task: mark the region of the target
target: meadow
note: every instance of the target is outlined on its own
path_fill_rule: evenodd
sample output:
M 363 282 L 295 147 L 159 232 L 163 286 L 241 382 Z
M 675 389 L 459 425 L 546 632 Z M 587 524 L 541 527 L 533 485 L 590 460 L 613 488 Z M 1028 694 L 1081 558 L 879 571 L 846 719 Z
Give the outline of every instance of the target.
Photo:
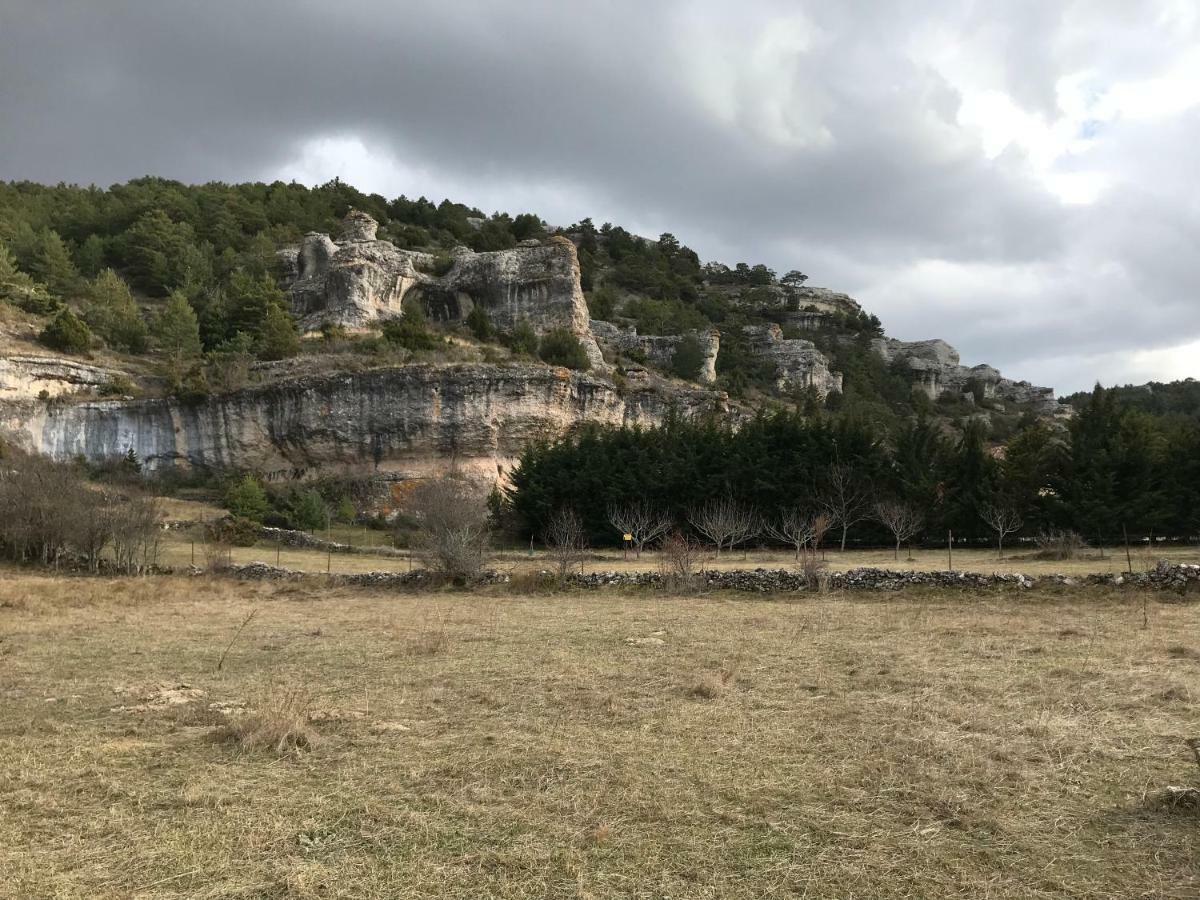
M 522 593 L 512 587 L 406 594 L 325 585 L 321 578 L 282 583 L 245 583 L 218 577 L 72 578 L 8 571 L 0 585 L 0 895 L 15 897 L 476 897 L 681 898 L 1195 897 L 1200 893 L 1199 812 L 1160 800 L 1167 785 L 1200 785 L 1200 772 L 1185 741 L 1200 734 L 1200 607 L 1152 593 L 1145 622 L 1141 594 L 1096 588 L 973 595 L 939 590 L 877 595 L 675 596 L 652 592 Z

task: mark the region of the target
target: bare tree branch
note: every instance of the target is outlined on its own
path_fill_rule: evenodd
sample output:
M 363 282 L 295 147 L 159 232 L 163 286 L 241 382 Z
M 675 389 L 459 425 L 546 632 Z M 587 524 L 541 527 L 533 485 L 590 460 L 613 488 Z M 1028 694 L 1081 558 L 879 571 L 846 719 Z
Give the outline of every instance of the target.
M 1003 559 L 1003 543 L 1006 536 L 1020 530 L 1023 525 L 1023 520 L 1017 510 L 1007 505 L 990 503 L 983 505 L 979 511 L 980 516 L 989 527 L 998 534 L 998 559 Z
M 891 531 L 895 539 L 895 559 L 899 559 L 899 550 L 903 541 L 907 540 L 920 531 L 924 523 L 924 516 L 914 508 L 906 504 L 898 502 L 881 502 L 875 505 L 875 518 Z
M 608 517 L 611 524 L 619 531 L 632 535 L 636 555 L 639 559 L 644 547 L 667 533 L 673 525 L 673 520 L 669 513 L 653 506 L 645 500 L 621 505 L 611 504 L 608 509 Z

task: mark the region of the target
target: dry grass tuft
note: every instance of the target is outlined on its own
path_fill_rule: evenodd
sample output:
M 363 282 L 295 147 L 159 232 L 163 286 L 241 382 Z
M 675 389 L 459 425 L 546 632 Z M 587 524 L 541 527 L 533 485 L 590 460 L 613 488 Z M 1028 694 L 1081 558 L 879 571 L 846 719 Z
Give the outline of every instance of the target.
M 1177 659 L 1200 660 L 1200 651 L 1193 648 L 1182 645 L 1172 645 L 1166 648 L 1166 654 L 1173 659 Z
M 715 699 L 723 695 L 732 688 L 736 680 L 738 666 L 736 662 L 723 665 L 719 671 L 703 673 L 691 686 L 688 692 L 691 696 L 704 699 Z
M 444 624 L 436 628 L 425 629 L 409 639 L 405 645 L 405 653 L 410 656 L 434 656 L 447 651 L 449 643 Z
M 230 718 L 223 735 L 236 742 L 241 749 L 248 751 L 268 750 L 281 755 L 297 753 L 314 748 L 318 743 L 318 735 L 310 726 L 311 697 L 300 688 L 286 688 L 267 694 L 252 711 Z

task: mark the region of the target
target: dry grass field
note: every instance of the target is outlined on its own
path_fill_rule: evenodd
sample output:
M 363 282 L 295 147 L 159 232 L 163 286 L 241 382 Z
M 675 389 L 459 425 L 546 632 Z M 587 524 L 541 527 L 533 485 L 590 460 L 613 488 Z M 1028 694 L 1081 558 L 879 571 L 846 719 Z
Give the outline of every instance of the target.
M 1200 606 L 1149 602 L 1146 629 L 1140 596 L 1110 592 L 973 596 L 949 593 L 756 599 L 605 593 L 527 596 L 501 591 L 400 595 L 307 583 L 251 584 L 208 578 L 74 579 L 7 573 L 0 589 L 0 895 L 20 898 L 323 897 L 689 898 L 1200 897 L 1200 812 L 1161 806 L 1155 792 L 1167 785 L 1200 784 L 1186 739 L 1200 733 Z

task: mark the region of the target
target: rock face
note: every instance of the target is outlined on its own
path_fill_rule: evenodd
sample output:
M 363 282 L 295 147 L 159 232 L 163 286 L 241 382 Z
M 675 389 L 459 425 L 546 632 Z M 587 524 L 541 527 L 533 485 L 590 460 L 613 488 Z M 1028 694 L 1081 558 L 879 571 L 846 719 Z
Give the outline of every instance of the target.
M 427 313 L 436 321 L 464 320 L 474 307 L 481 306 L 487 313 L 493 325 L 502 331 L 510 331 L 520 322 L 528 323 L 539 335 L 558 328 L 570 331 L 581 341 L 593 367 L 604 367 L 603 359 L 591 330 L 587 307 L 580 283 L 580 269 L 575 247 L 568 239 L 556 236 L 543 243 L 533 240 L 510 250 L 476 253 L 462 247 L 455 251 L 453 267 L 442 277 L 423 279 L 418 293 Z
M 710 385 L 716 381 L 716 363 L 720 346 L 720 331 L 713 329 L 703 332 L 691 331 L 684 335 L 638 335 L 636 328 L 622 328 L 609 322 L 591 320 L 591 331 L 601 345 L 615 352 L 636 357 L 644 357 L 644 361 L 662 369 L 670 369 L 677 347 L 687 336 L 698 340 L 703 358 L 698 382 Z
M 326 322 L 352 329 L 364 328 L 377 320 L 401 315 L 403 301 L 408 292 L 425 277 L 418 269 L 433 265 L 433 257 L 427 254 L 398 249 L 389 242 L 376 240 L 374 219 L 352 211 L 347 217 L 341 242 L 336 243 L 326 234 L 308 233 L 299 247 L 286 248 L 279 253 L 294 314 L 303 330 L 314 331 Z
M 57 397 L 89 389 L 97 389 L 109 383 L 115 374 L 102 368 L 59 357 L 48 357 L 25 355 L 0 356 L 0 400 L 15 400 L 33 398 L 44 392 L 46 397 Z
M 969 395 L 973 398 L 977 389 L 985 399 L 998 399 L 1014 403 L 1031 405 L 1039 413 L 1054 415 L 1059 414 L 1062 406 L 1056 399 L 1052 388 L 1032 386 L 1028 381 L 1014 381 L 1003 377 L 998 370 L 985 364 L 968 367 L 961 365 L 959 354 L 951 345 L 940 339 L 912 342 L 905 342 L 887 338 L 878 338 L 872 341 L 872 349 L 887 361 L 902 360 L 912 374 L 914 385 L 934 400 L 944 395 Z
M 780 325 L 773 324 L 744 326 L 743 331 L 749 339 L 752 352 L 768 359 L 774 364 L 776 373 L 776 389 L 786 392 L 798 388 L 813 388 L 819 397 L 825 398 L 830 392 L 842 392 L 842 374 L 831 370 L 827 359 L 811 341 L 800 339 L 784 339 Z
M 376 237 L 377 223 L 367 214 L 353 209 L 344 219 L 342 236 L 335 242 L 326 234 L 309 233 L 300 245 L 281 250 L 279 255 L 294 313 L 303 329 L 311 332 L 327 322 L 353 329 L 368 327 L 379 320 L 402 316 L 404 301 L 420 302 L 433 320 L 461 321 L 478 305 L 486 311 L 493 325 L 504 332 L 525 321 L 539 334 L 563 328 L 578 336 L 593 366 L 603 367 L 603 359 L 590 330 L 586 302 L 581 288 L 579 264 L 574 245 L 566 238 L 552 237 L 545 243 L 533 240 L 511 250 L 477 253 L 458 247 L 449 270 L 442 275 L 432 273 L 436 260 L 430 254 L 400 249 Z
M 659 424 L 672 408 L 685 415 L 728 410 L 726 395 L 705 390 L 620 392 L 606 379 L 544 366 L 412 365 L 345 375 L 300 377 L 191 404 L 166 399 L 49 404 L 35 401 L 11 402 L 0 408 L 0 428 L 25 448 L 61 460 L 82 456 L 93 461 L 120 456 L 132 449 L 149 470 L 186 466 L 256 470 L 276 479 L 335 473 L 420 475 L 435 471 L 449 459 L 484 479 L 500 478 L 530 440 L 554 437 L 581 423 Z

